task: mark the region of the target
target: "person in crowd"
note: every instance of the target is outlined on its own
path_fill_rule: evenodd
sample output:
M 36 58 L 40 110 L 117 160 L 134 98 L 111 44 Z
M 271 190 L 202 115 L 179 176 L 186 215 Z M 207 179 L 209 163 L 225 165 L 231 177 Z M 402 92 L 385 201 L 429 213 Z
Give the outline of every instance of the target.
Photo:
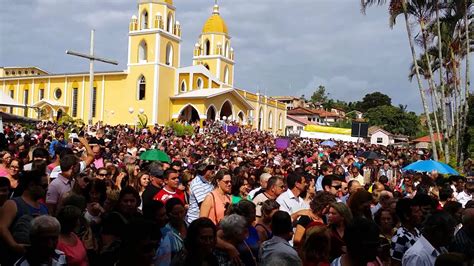
M 334 259 L 342 255 L 345 251 L 344 233 L 347 225 L 351 223 L 353 219 L 352 214 L 349 209 L 345 204 L 341 203 L 334 202 L 329 204 L 329 208 L 327 216 L 328 220 L 328 226 L 330 229 L 331 242 L 330 255 L 330 260 Z
M 163 238 L 157 251 L 155 265 L 169 265 L 176 254 L 182 250 L 187 231 L 186 225 L 184 220 L 186 211 L 185 212 L 184 203 L 179 199 L 175 198 L 171 198 L 165 202 L 166 213 L 169 221 L 162 230 Z M 168 169 L 168 171 L 172 169 Z
M 243 179 L 239 176 L 233 175 L 231 180 L 232 182 L 231 187 L 232 185 L 231 194 L 231 202 L 232 204 L 236 204 L 245 197 L 244 192 L 243 194 L 243 189 L 246 189 L 245 184 L 246 182 L 248 186 L 248 181 L 247 181 Z
M 118 248 L 119 252 L 117 261 L 115 265 L 120 266 L 136 265 L 137 266 L 149 266 L 153 264 L 155 250 L 157 243 L 157 239 L 159 239 L 159 231 L 154 230 L 153 225 L 150 221 L 137 217 L 135 217 L 125 226 L 120 247 Z M 104 265 L 110 265 L 109 263 Z
M 381 261 L 377 256 L 377 251 L 379 244 L 379 230 L 376 224 L 371 220 L 361 217 L 356 217 L 347 227 L 345 231 L 344 238 L 348 252 L 344 254 L 332 261 L 331 266 L 343 266 L 350 265 L 359 266 L 368 265 L 381 266 L 383 265 Z
M 145 189 L 142 194 L 143 204 L 143 208 L 148 205 L 152 203 L 153 199 L 158 192 L 162 189 L 164 181 L 163 180 L 163 176 L 164 172 L 162 163 L 157 162 L 152 162 L 148 167 L 148 171 L 150 175 L 150 183 Z
M 160 201 L 153 201 L 152 203 L 143 208 L 143 217 L 148 220 L 152 222 L 162 233 L 163 235 L 163 229 L 166 225 L 168 222 L 168 217 L 166 213 L 166 209 L 164 204 Z
M 176 255 L 171 263 L 172 266 L 176 266 L 193 265 L 202 266 L 206 265 L 211 266 L 218 266 L 218 262 L 217 259 L 213 253 L 216 245 L 217 237 L 217 229 L 214 223 L 209 218 L 202 217 L 192 221 L 187 230 L 187 235 L 184 241 L 184 248 Z
M 462 226 L 462 215 L 464 210 L 461 203 L 460 203 L 456 201 L 447 201 L 443 206 L 443 210 L 450 214 L 452 217 L 456 222 L 456 228 L 455 233 L 459 232 L 458 231 Z
M 349 181 L 354 180 L 358 181 L 361 186 L 364 186 L 365 184 L 365 180 L 363 176 L 361 174 L 359 167 L 358 167 L 354 165 L 350 168 L 349 175 Z
M 146 172 L 139 172 L 136 179 L 135 180 L 135 184 L 134 182 L 133 186 L 139 193 L 140 197 L 142 197 L 142 195 L 148 185 L 149 185 L 150 181 L 150 177 L 148 173 Z M 143 199 L 142 198 L 142 203 L 139 208 L 141 211 L 143 203 Z
M 462 226 L 455 235 L 453 241 L 449 246 L 449 250 L 453 252 L 457 252 L 462 253 L 467 255 L 470 261 L 474 260 L 474 208 L 469 208 L 464 211 L 462 218 Z
M 48 181 L 44 178 L 44 174 L 39 171 L 29 171 L 20 177 L 19 188 L 23 191 L 21 197 L 17 197 L 6 201 L 4 205 L 0 210 L 0 236 L 9 251 L 11 258 L 17 257 L 25 252 L 25 248 L 29 241 L 30 222 L 35 217 L 48 214 L 48 208 L 42 203 L 41 203 L 45 195 L 45 187 Z
M 10 180 L 6 177 L 4 177 L 0 176 L 0 209 L 9 198 L 10 194 L 10 192 L 12 189 L 10 185 Z
M 316 186 L 316 191 L 320 191 L 323 190 L 322 181 L 324 177 L 324 176 L 333 174 L 334 169 L 331 165 L 327 163 L 323 163 L 320 167 L 320 171 L 321 175 L 317 178 L 315 186 Z
M 9 168 L 10 163 L 12 159 L 12 155 L 7 151 L 0 151 L 0 176 L 4 176 L 4 177 L 8 176 L 9 172 L 8 170 Z
M 276 211 L 272 218 L 272 227 L 273 237 L 267 241 L 263 242 L 260 251 L 260 260 L 263 265 L 269 265 L 268 260 L 273 256 L 280 256 L 288 258 L 295 263 L 295 266 L 303 264 L 297 253 L 295 249 L 290 245 L 289 240 L 291 240 L 293 233 L 293 229 L 291 217 L 287 212 L 281 211 Z
M 292 173 L 287 176 L 287 185 L 288 189 L 280 195 L 277 199 L 277 201 L 280 205 L 280 210 L 288 212 L 291 216 L 293 221 L 296 221 L 301 215 L 305 215 L 316 218 L 312 213 L 312 212 L 309 208 L 309 206 L 303 199 L 300 195 L 306 191 L 306 178 L 301 175 L 297 175 L 296 173 Z
M 86 200 L 87 205 L 86 210 L 84 216 L 88 222 L 92 225 L 96 224 L 100 224 L 101 217 L 103 213 L 105 213 L 104 205 L 107 198 L 107 189 L 105 181 L 100 179 L 95 179 L 88 183 L 84 191 L 84 196 Z
M 55 134 L 55 138 L 51 143 L 49 147 L 49 152 L 52 158 L 53 157 L 55 156 L 55 151 L 57 147 L 67 148 L 68 145 L 65 139 L 64 134 L 63 132 L 58 132 Z
M 330 193 L 336 197 L 337 197 L 342 194 L 341 189 L 342 191 L 342 186 L 341 181 L 337 179 L 337 176 L 333 175 L 325 175 L 322 181 L 323 191 L 329 192 Z
M 97 169 L 95 173 L 95 178 L 98 179 L 103 180 L 107 178 L 108 176 L 108 172 L 107 168 L 103 167 L 101 167 Z
M 74 232 L 75 228 L 78 226 L 81 215 L 82 214 L 80 209 L 72 205 L 68 205 L 63 207 L 58 211 L 57 218 L 61 226 L 57 248 L 65 254 L 68 265 L 75 266 L 88 266 L 88 259 L 85 245 L 81 240 Z
M 393 236 L 396 232 L 396 226 L 398 223 L 398 218 L 392 210 L 387 208 L 383 208 L 378 211 L 377 211 L 374 216 L 374 220 L 375 222 L 379 227 L 381 234 L 382 237 L 386 239 L 390 242 Z
M 363 217 L 367 219 L 372 220 L 371 204 L 373 200 L 373 197 L 371 193 L 365 190 L 359 190 L 350 196 L 350 197 L 347 204 L 351 211 L 353 216 L 356 217 Z
M 30 245 L 27 249 L 25 255 L 15 262 L 14 266 L 53 265 L 68 265 L 67 263 L 65 254 L 57 249 L 58 240 L 60 233 L 60 229 L 61 227 L 59 222 L 56 218 L 46 215 L 35 217 L 31 222 L 31 228 L 29 233 L 30 241 Z
M 348 204 L 347 203 L 347 202 L 350 196 L 363 187 L 361 185 L 358 180 L 352 179 L 354 180 L 350 180 L 347 184 L 347 187 L 348 193 L 344 196 L 341 198 L 341 202 Z
M 305 231 L 312 227 L 325 226 L 327 222 L 325 216 L 327 213 L 329 204 L 336 202 L 335 197 L 330 192 L 324 191 L 318 191 L 313 199 L 310 204 L 310 207 L 313 215 L 311 216 L 304 215 L 299 218 L 296 225 L 295 233 L 293 239 L 293 243 L 295 247 L 300 248 L 304 239 Z
M 474 181 L 469 181 L 471 182 L 466 182 L 464 186 L 463 191 L 459 192 L 456 197 L 456 200 L 462 204 L 464 209 L 465 206 L 466 208 L 466 203 L 471 200 L 472 200 L 472 196 L 474 192 Z
M 246 219 L 242 216 L 237 214 L 233 214 L 226 216 L 220 221 L 219 225 L 222 231 L 222 237 L 225 242 L 230 243 L 237 251 L 237 247 L 244 242 L 248 234 L 248 223 Z M 238 251 L 235 257 L 230 256 L 226 249 L 216 248 L 215 253 L 219 265 L 229 266 L 236 265 L 243 265 L 242 258 L 240 258 Z M 257 259 L 254 257 L 252 257 L 253 261 L 253 265 L 257 265 Z
M 197 176 L 191 181 L 190 186 L 190 190 L 189 207 L 187 212 L 186 221 L 189 225 L 193 221 L 199 217 L 200 207 L 205 198 L 214 188 L 211 180 L 214 174 L 215 166 L 213 165 L 201 164 L 197 169 Z
M 201 205 L 200 212 L 200 217 L 207 217 L 211 219 L 216 225 L 224 218 L 225 212 L 227 208 L 231 203 L 230 194 L 232 185 L 231 184 L 231 175 L 229 171 L 224 169 L 217 172 L 214 178 L 213 182 L 215 189 L 210 192 L 205 198 Z
M 327 227 L 314 227 L 307 231 L 304 243 L 300 252 L 303 263 L 304 266 L 330 266 L 330 260 L 331 242 L 330 229 Z
M 423 232 L 419 239 L 404 253 L 402 260 L 402 265 L 434 265 L 437 257 L 441 254 L 448 252 L 445 248 L 450 244 L 452 239 L 453 239 L 455 227 L 455 221 L 448 213 L 439 211 L 441 212 L 434 212 L 426 221 L 424 225 Z
M 255 197 L 258 192 L 263 192 L 267 187 L 268 180 L 272 177 L 272 175 L 268 173 L 262 173 L 259 177 L 259 182 L 260 186 L 252 190 L 248 193 L 248 197 L 251 201 Z
M 257 218 L 255 228 L 257 230 L 260 242 L 263 242 L 269 239 L 273 236 L 271 224 L 273 214 L 277 211 L 279 210 L 280 205 L 273 199 L 267 199 L 267 200 L 261 203 L 260 204 L 261 216 Z
M 6 177 L 9 179 L 11 188 L 14 190 L 17 188 L 20 174 L 23 170 L 21 161 L 18 159 L 12 159 L 9 166 L 8 173 Z
M 423 220 L 423 215 L 421 209 L 419 205 L 416 201 L 412 199 L 405 198 L 399 200 L 396 205 L 396 213 L 400 221 L 401 225 L 393 236 L 391 240 L 391 247 L 390 254 L 392 258 L 392 265 L 401 265 L 403 256 L 408 249 L 420 238 L 421 234 L 417 227 L 420 226 Z
M 270 200 L 274 200 L 280 195 L 284 192 L 285 186 L 283 178 L 275 176 L 273 176 L 267 181 L 267 186 L 264 192 L 261 193 L 254 197 L 252 201 L 256 206 L 256 214 L 259 218 L 262 214 L 261 210 L 262 206 L 262 203 L 270 199 Z

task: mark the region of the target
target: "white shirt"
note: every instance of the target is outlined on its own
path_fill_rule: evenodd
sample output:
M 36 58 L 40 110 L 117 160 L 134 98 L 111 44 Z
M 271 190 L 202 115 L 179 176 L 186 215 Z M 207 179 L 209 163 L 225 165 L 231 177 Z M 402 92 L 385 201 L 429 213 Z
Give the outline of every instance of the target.
M 251 202 L 252 201 L 256 193 L 257 192 L 261 189 L 263 188 L 260 186 L 252 190 L 248 193 L 248 198 Z
M 441 253 L 433 247 L 429 241 L 422 235 L 416 242 L 414 245 L 407 250 L 402 259 L 402 266 L 410 266 L 414 265 L 419 266 L 431 266 L 435 265 L 436 259 Z
M 53 179 L 57 178 L 61 171 L 60 165 L 59 165 L 54 168 L 53 169 L 50 174 L 50 178 Z M 86 163 L 84 161 L 80 161 L 80 172 L 82 173 L 86 168 Z
M 300 210 L 305 209 L 309 209 L 309 205 L 302 198 L 298 196 L 298 197 L 295 196 L 289 188 L 288 190 L 281 194 L 276 200 L 280 205 L 280 210 L 285 211 L 291 215 L 292 214 Z
M 472 200 L 472 195 L 469 195 L 464 191 L 461 192 L 456 195 L 456 200 L 460 203 L 462 204 L 463 208 L 465 207 L 466 203 L 470 200 Z

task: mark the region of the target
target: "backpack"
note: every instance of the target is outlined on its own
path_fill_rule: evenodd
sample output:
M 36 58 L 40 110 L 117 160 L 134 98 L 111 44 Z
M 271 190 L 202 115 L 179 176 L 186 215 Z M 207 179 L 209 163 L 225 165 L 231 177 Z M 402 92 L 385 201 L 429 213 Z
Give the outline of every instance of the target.
M 17 197 L 12 199 L 16 203 L 17 209 L 17 213 L 15 219 L 10 228 L 10 232 L 17 243 L 24 244 L 30 244 L 30 240 L 29 235 L 31 227 L 31 221 L 40 214 L 32 214 L 31 208 L 21 197 Z

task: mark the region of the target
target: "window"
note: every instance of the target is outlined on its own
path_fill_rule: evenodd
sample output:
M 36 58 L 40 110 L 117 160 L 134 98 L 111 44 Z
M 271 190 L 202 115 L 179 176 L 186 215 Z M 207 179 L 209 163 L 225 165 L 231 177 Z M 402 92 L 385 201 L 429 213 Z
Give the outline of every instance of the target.
M 138 100 L 143 100 L 145 99 L 146 91 L 146 81 L 144 76 L 143 75 L 139 78 L 138 83 Z
M 377 144 L 383 143 L 383 139 L 380 137 L 378 137 L 377 140 Z
M 186 82 L 183 80 L 181 84 L 180 91 L 182 92 L 186 92 Z
M 225 57 L 229 57 L 229 42 L 227 41 L 225 42 L 224 51 L 224 55 Z
M 300 131 L 301 131 L 305 128 L 302 126 L 297 126 L 297 130 Z
M 39 100 L 45 99 L 44 98 L 45 89 L 41 88 L 40 90 L 39 88 Z
M 13 100 L 14 98 L 14 90 L 10 90 L 10 96 Z M 13 107 L 10 107 L 10 108 L 9 112 L 12 113 L 13 113 Z
M 139 45 L 139 62 L 147 62 L 147 45 L 145 41 L 143 40 L 142 40 Z
M 96 111 L 97 95 L 97 88 L 95 87 L 93 87 L 93 94 L 92 98 L 93 96 L 92 103 L 92 117 L 96 117 Z
M 148 12 L 146 10 L 142 13 L 141 18 L 141 29 L 148 29 Z
M 54 95 L 56 99 L 60 99 L 62 95 L 62 90 L 60 88 L 56 88 L 54 92 Z
M 224 83 L 229 84 L 229 70 L 228 66 L 226 66 L 224 72 Z
M 173 48 L 171 44 L 172 43 L 168 43 L 166 49 L 166 65 L 172 66 L 173 64 Z
M 268 124 L 268 128 L 271 128 L 269 129 L 273 128 L 273 113 L 271 112 L 269 113 Z
M 201 78 L 198 78 L 197 81 L 197 85 L 198 89 L 203 89 L 203 84 L 204 86 L 203 81 Z
M 24 90 L 24 105 L 28 105 L 29 97 L 29 90 Z M 24 108 L 24 116 L 26 117 L 28 114 L 28 109 L 26 108 Z
M 6 71 L 5 74 L 8 75 L 9 75 L 9 71 Z
M 75 117 L 77 116 L 78 102 L 78 88 L 73 88 L 72 97 L 72 116 Z
M 171 33 L 173 33 L 173 16 L 170 12 L 168 15 L 167 22 L 167 31 Z
M 207 38 L 204 43 L 204 55 L 210 55 L 210 42 Z

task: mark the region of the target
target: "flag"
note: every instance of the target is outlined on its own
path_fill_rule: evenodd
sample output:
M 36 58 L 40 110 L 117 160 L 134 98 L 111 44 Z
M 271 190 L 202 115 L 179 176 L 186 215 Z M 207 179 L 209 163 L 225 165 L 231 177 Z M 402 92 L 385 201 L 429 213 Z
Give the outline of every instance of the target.
M 239 131 L 239 127 L 237 126 L 233 126 L 230 125 L 226 126 L 226 131 L 230 134 L 234 134 L 238 132 Z
M 278 150 L 283 150 L 288 148 L 290 144 L 290 140 L 286 138 L 277 138 L 275 141 L 275 145 Z

